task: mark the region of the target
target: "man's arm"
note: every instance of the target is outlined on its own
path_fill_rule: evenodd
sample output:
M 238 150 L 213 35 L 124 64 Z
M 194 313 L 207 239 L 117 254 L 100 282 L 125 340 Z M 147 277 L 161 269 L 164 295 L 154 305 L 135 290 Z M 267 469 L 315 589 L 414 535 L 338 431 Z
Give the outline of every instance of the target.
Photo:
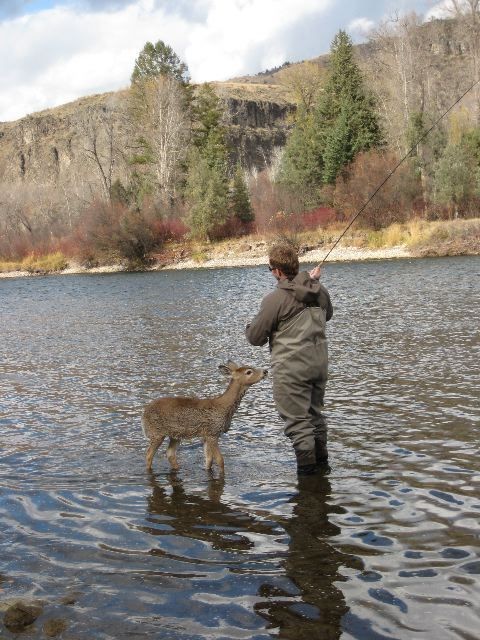
M 333 307 L 328 293 L 327 291 L 328 305 L 327 303 L 326 316 L 326 320 L 328 321 L 332 318 L 333 314 Z
M 326 320 L 328 321 L 332 318 L 333 314 L 333 308 L 328 291 L 323 287 L 327 297 Z M 319 280 L 321 275 L 321 269 L 320 264 L 313 269 L 309 273 L 310 277 L 314 280 Z
M 278 310 L 275 304 L 275 291 L 263 298 L 259 312 L 246 327 L 246 336 L 248 341 L 255 346 L 262 346 L 267 343 L 271 335 L 276 328 L 278 323 Z

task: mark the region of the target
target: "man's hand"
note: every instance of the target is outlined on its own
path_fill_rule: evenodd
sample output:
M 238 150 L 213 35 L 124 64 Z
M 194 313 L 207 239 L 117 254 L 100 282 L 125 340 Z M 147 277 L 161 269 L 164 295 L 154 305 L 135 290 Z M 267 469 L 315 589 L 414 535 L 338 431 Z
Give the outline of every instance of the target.
M 309 272 L 310 277 L 315 280 L 319 280 L 320 279 L 321 271 L 321 267 L 319 266 L 317 266 Z

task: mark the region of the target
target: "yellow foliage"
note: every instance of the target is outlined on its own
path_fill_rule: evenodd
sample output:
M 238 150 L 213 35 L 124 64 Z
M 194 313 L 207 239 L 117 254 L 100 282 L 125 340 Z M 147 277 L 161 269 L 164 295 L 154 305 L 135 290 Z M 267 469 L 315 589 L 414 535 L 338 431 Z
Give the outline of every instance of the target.
M 19 268 L 30 273 L 41 272 L 50 273 L 64 270 L 68 265 L 64 255 L 60 252 L 55 252 L 55 253 L 37 257 L 32 255 L 24 259 Z

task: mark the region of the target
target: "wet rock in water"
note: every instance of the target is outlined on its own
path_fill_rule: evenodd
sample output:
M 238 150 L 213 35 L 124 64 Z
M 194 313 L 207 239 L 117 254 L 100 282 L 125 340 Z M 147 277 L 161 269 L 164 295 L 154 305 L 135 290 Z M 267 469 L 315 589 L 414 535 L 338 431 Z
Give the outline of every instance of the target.
M 53 618 L 46 621 L 43 626 L 43 630 L 44 634 L 48 637 L 54 637 L 60 634 L 67 628 L 67 623 L 65 619 L 59 618 Z
M 67 594 L 60 599 L 60 603 L 64 605 L 75 605 L 81 595 L 81 593 L 77 592 L 73 592 Z
M 29 604 L 24 602 L 17 602 L 12 605 L 6 610 L 4 618 L 4 626 L 10 631 L 15 633 L 23 630 L 34 622 L 41 614 L 43 610 L 41 606 L 33 604 Z

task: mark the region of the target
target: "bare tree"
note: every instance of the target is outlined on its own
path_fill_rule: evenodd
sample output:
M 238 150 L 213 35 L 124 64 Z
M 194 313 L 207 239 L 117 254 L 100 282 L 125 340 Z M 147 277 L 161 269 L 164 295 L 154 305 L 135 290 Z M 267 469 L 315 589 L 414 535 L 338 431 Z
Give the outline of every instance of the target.
M 132 124 L 135 129 L 137 144 L 137 158 L 138 162 L 153 168 L 156 189 L 170 200 L 176 197 L 179 183 L 183 175 L 183 164 L 186 157 L 190 133 L 190 121 L 187 112 L 185 86 L 170 76 L 161 75 L 136 83 L 131 90 L 131 105 L 134 118 Z
M 277 76 L 280 82 L 289 92 L 293 101 L 307 112 L 311 111 L 315 104 L 326 76 L 326 71 L 318 62 L 312 61 L 306 61 L 296 65 L 287 67 L 278 72 Z
M 470 80 L 472 83 L 479 80 L 480 60 L 480 0 L 448 0 L 446 7 L 447 12 L 456 19 L 459 38 L 465 42 L 467 50 L 466 61 L 470 69 Z M 480 123 L 480 88 L 478 84 L 474 87 L 475 97 L 475 116 L 477 123 Z
M 407 132 L 413 114 L 424 113 L 426 106 L 426 94 L 428 90 L 430 60 L 426 55 L 420 27 L 422 23 L 420 17 L 414 13 L 402 16 L 395 15 L 370 34 L 370 42 L 373 53 L 373 63 L 369 64 L 366 71 L 377 95 L 383 118 L 388 124 L 386 129 L 393 147 L 400 153 L 407 151 Z
M 89 107 L 84 113 L 81 127 L 85 142 L 84 153 L 94 165 L 100 181 L 100 189 L 103 199 L 110 201 L 112 184 L 118 173 L 117 167 L 122 159 L 122 153 L 121 149 L 123 145 L 122 136 L 123 117 L 117 107 L 116 101 L 112 99 L 101 107 Z M 99 192 L 95 188 L 92 196 L 97 196 Z
M 0 253 L 9 253 L 12 258 L 19 251 L 19 247 L 32 251 L 38 248 L 49 250 L 54 240 L 62 236 L 68 227 L 65 218 L 58 191 L 51 185 L 27 185 L 23 182 L 18 182 L 0 185 Z

